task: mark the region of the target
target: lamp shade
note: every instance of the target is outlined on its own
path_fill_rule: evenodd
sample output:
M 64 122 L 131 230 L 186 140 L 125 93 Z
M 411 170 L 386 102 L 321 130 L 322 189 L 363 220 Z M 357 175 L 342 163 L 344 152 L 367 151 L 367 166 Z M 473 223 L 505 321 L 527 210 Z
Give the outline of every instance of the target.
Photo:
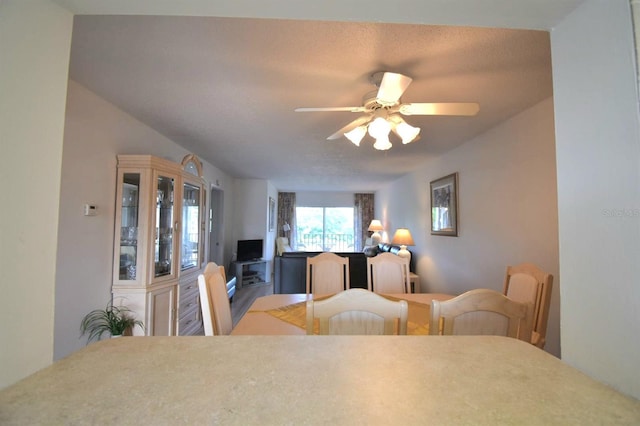
M 283 231 L 287 232 L 291 230 L 290 226 L 286 221 L 283 226 Z
M 375 220 L 372 220 L 368 228 L 369 231 L 373 231 L 373 235 L 372 233 L 371 238 L 373 244 L 376 245 L 380 243 L 382 238 L 381 234 L 378 232 L 384 230 L 384 229 L 380 221 L 380 220 L 373 219 Z
M 407 228 L 398 228 L 396 231 L 392 240 L 392 244 L 396 244 L 400 245 L 400 249 L 397 253 L 397 256 L 411 260 L 411 253 L 407 249 L 407 245 L 414 245 L 414 242 L 410 233 Z
M 380 231 L 384 230 L 380 220 L 379 220 L 373 219 L 375 220 L 372 220 L 368 228 L 369 231 Z
M 410 233 L 410 231 L 406 228 L 398 228 L 395 233 L 392 240 L 392 244 L 402 245 L 407 246 L 412 246 L 415 244 Z

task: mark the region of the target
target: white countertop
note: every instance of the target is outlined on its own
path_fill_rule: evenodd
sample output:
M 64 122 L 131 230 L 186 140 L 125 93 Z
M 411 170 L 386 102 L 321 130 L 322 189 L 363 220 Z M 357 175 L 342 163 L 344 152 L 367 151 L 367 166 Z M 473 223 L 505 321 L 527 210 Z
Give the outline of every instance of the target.
M 610 389 L 533 346 L 515 339 L 491 336 L 218 336 L 214 337 L 126 337 L 94 343 L 45 369 L 0 392 L 0 425 L 72 424 L 243 424 L 419 424 L 460 425 L 533 424 L 537 425 L 640 424 L 640 402 Z

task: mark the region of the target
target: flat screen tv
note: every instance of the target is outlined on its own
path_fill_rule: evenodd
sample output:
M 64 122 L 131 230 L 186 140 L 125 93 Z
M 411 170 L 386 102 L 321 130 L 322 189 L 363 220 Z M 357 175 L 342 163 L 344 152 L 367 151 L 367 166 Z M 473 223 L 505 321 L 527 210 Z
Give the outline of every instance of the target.
M 238 262 L 256 260 L 262 259 L 263 255 L 263 239 L 254 239 L 252 240 L 238 240 L 237 245 L 237 256 L 236 258 Z

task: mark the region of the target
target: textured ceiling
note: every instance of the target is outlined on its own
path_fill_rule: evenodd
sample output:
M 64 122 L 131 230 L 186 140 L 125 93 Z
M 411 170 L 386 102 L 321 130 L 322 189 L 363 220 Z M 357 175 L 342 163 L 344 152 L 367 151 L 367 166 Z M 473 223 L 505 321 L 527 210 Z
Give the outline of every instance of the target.
M 280 190 L 321 190 L 372 191 L 419 167 L 425 159 L 455 148 L 519 112 L 552 95 L 549 32 L 543 31 L 396 24 L 201 17 L 116 16 L 75 16 L 69 76 L 163 134 L 234 177 L 268 179 Z M 408 123 L 422 128 L 421 139 L 405 146 L 392 138 L 393 149 L 377 152 L 367 136 L 358 149 L 345 138 L 327 142 L 326 137 L 360 115 L 347 112 L 295 113 L 295 107 L 360 106 L 363 94 L 375 89 L 368 80 L 375 71 L 396 71 L 414 78 L 401 101 L 405 102 L 479 102 L 481 111 L 474 117 L 405 117 Z

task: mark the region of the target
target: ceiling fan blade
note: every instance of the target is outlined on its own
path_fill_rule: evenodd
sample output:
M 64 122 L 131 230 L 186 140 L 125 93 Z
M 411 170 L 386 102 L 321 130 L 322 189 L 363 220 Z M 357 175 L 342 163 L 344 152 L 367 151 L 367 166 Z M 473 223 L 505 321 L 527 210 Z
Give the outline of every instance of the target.
M 404 115 L 448 115 L 469 116 L 473 116 L 477 114 L 479 110 L 479 105 L 476 103 L 410 103 L 406 104 L 402 104 L 399 109 L 399 112 Z
M 333 140 L 341 138 L 346 133 L 364 124 L 368 123 L 371 119 L 373 115 L 364 115 L 351 122 L 327 138 L 327 140 Z
M 364 112 L 366 109 L 362 106 L 358 107 L 309 107 L 297 108 L 293 111 L 298 112 L 330 112 L 334 111 L 357 112 Z
M 397 73 L 385 72 L 381 81 L 380 84 L 376 99 L 381 105 L 396 105 L 402 95 L 412 81 L 412 78 Z

